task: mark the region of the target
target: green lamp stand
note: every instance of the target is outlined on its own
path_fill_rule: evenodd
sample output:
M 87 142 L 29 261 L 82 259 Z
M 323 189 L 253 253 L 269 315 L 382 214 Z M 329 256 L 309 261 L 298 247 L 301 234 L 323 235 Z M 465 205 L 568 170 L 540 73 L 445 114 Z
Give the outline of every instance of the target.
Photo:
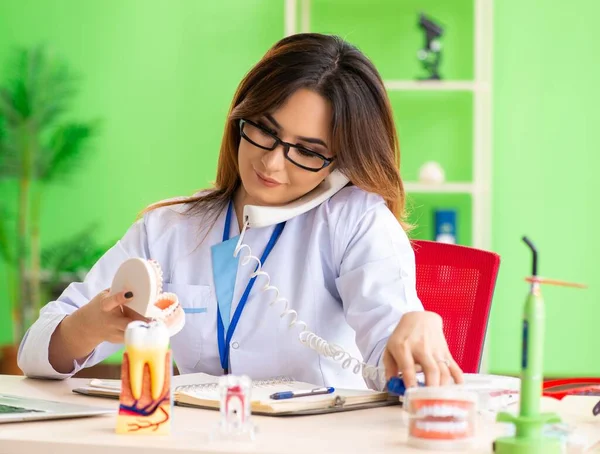
M 551 413 L 540 413 L 540 408 L 543 380 L 543 352 L 545 317 L 545 310 L 540 288 L 540 281 L 537 276 L 537 250 L 528 238 L 524 237 L 523 241 L 529 246 L 533 255 L 533 271 L 530 290 L 525 303 L 523 318 L 521 375 L 520 404 L 520 411 L 517 416 L 503 412 L 498 414 L 497 421 L 513 423 L 517 429 L 514 436 L 499 438 L 494 441 L 494 452 L 498 454 L 562 454 L 562 444 L 558 439 L 543 436 L 544 424 L 561 422 L 559 416 Z

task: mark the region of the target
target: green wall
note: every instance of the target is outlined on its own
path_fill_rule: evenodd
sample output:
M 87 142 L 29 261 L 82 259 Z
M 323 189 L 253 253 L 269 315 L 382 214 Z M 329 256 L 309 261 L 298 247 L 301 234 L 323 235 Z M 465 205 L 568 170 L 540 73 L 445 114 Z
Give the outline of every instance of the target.
M 444 27 L 441 76 L 450 80 L 473 80 L 473 2 L 469 0 L 442 1 L 438 0 L 372 0 L 312 0 L 310 26 L 313 31 L 338 34 L 356 45 L 371 58 L 385 80 L 413 80 L 424 74 L 416 55 L 423 44 L 423 34 L 418 25 L 418 16 L 422 11 Z M 420 166 L 428 160 L 438 161 L 444 169 L 448 182 L 472 181 L 472 94 L 468 92 L 389 91 L 400 138 L 402 175 L 405 181 L 417 181 Z M 434 231 L 434 213 L 437 208 L 451 208 L 457 211 L 457 241 L 462 244 L 471 244 L 471 196 L 467 194 L 409 194 L 407 202 L 411 223 L 416 226 L 412 234 L 413 238 L 431 239 Z
M 175 1 L 167 0 L 108 0 L 83 2 L 75 0 L 9 0 L 0 2 L 0 69 L 4 66 L 14 46 L 45 42 L 66 58 L 82 77 L 82 90 L 73 114 L 80 118 L 100 118 L 103 122 L 101 135 L 95 143 L 95 151 L 70 181 L 46 189 L 42 222 L 42 244 L 50 244 L 69 237 L 89 225 L 98 223 L 98 241 L 105 242 L 118 239 L 134 220 L 138 212 L 151 202 L 176 195 L 185 195 L 210 184 L 214 179 L 219 145 L 229 104 L 239 81 L 252 64 L 283 34 L 283 3 L 266 0 Z M 10 324 L 4 315 L 0 320 L 0 343 L 10 342 Z M 1 291 L 0 302 L 4 314 L 8 315 L 6 292 Z
M 518 370 L 520 313 L 528 287 L 522 280 L 530 271 L 530 255 L 520 239 L 526 233 L 540 249 L 540 272 L 544 276 L 587 283 L 591 287 L 586 291 L 544 286 L 547 322 L 545 349 L 545 375 L 600 375 L 598 324 L 600 320 L 600 289 L 596 276 L 600 246 L 596 230 L 599 221 L 597 193 L 600 189 L 597 171 L 599 165 L 600 117 L 599 100 L 600 63 L 598 59 L 596 22 L 600 16 L 600 4 L 594 0 L 575 0 L 568 3 L 504 0 L 495 2 L 494 97 L 493 246 L 503 257 L 492 315 L 490 349 L 491 367 L 496 372 L 513 372 Z
M 189 193 L 213 181 L 225 116 L 234 91 L 243 74 L 283 33 L 283 0 L 223 0 L 218 2 L 183 0 L 113 0 L 81 2 L 73 0 L 5 0 L 0 3 L 0 69 L 14 46 L 48 42 L 83 75 L 82 91 L 73 113 L 78 117 L 103 119 L 103 128 L 92 155 L 68 182 L 48 188 L 43 212 L 42 241 L 46 245 L 65 239 L 92 223 L 99 223 L 98 240 L 104 244 L 121 236 L 144 205 L 163 198 Z M 592 153 L 599 119 L 595 84 L 599 74 L 591 30 L 598 8 L 592 0 L 578 0 L 566 7 L 547 3 L 542 11 L 533 1 L 498 0 L 495 7 L 494 100 L 493 248 L 503 256 L 490 327 L 490 365 L 493 372 L 514 373 L 518 371 L 519 314 L 527 288 L 522 279 L 529 271 L 529 258 L 519 236 L 529 234 L 540 247 L 542 274 L 593 283 L 594 260 L 600 248 L 594 238 L 594 188 L 592 169 L 598 158 Z M 413 79 L 422 73 L 416 55 L 424 40 L 416 22 L 421 10 L 444 24 L 442 76 L 451 80 L 473 79 L 473 0 L 406 0 L 312 0 L 311 30 L 339 34 L 360 47 L 375 63 L 385 79 Z M 472 177 L 472 95 L 467 92 L 390 92 L 400 135 L 403 178 L 414 181 L 423 162 L 434 159 L 442 163 L 449 181 L 469 181 Z M 547 373 L 551 375 L 600 374 L 593 323 L 600 315 L 597 303 L 599 291 L 593 287 L 586 291 L 547 288 L 543 291 L 548 303 Z M 417 238 L 431 238 L 435 208 L 457 208 L 459 243 L 471 244 L 471 202 L 469 194 L 410 194 L 409 207 Z M 5 282 L 0 282 L 0 344 L 10 340 Z M 0 186 L 0 197 L 9 195 Z
M 189 193 L 213 181 L 225 114 L 240 78 L 270 45 L 283 36 L 283 0 L 174 1 L 112 0 L 108 2 L 79 2 L 72 0 L 9 1 L 0 3 L 0 63 L 4 65 L 13 46 L 46 42 L 63 55 L 83 77 L 82 91 L 74 112 L 78 117 L 103 119 L 103 130 L 95 145 L 95 152 L 68 182 L 48 188 L 43 212 L 42 241 L 45 246 L 67 238 L 88 225 L 98 223 L 98 240 L 104 244 L 120 237 L 143 206 L 162 198 Z M 385 79 L 410 79 L 422 74 L 415 52 L 422 46 L 422 33 L 417 26 L 417 16 L 422 7 L 434 17 L 444 17 L 444 24 L 451 30 L 444 42 L 447 56 L 443 76 L 454 79 L 472 78 L 472 10 L 468 1 L 460 0 L 451 7 L 437 0 L 397 2 L 389 0 L 372 2 L 332 0 L 313 1 L 312 28 L 316 31 L 340 34 L 356 44 L 372 58 Z M 471 97 L 469 93 L 420 93 L 390 93 L 401 137 L 404 178 L 415 181 L 420 165 L 428 159 L 438 159 L 444 167 L 450 180 L 470 180 Z M 459 208 L 459 241 L 470 243 L 470 201 L 468 195 L 437 196 L 413 196 L 409 202 L 417 238 L 431 238 L 433 210 L 438 206 Z M 10 339 L 6 317 L 0 324 L 0 343 Z M 2 308 L 7 306 L 6 294 L 0 292 Z

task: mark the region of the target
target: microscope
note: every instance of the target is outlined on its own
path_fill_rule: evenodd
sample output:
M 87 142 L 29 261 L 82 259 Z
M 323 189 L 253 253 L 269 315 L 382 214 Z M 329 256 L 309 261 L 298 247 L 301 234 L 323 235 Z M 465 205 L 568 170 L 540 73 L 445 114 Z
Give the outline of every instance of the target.
M 425 33 L 425 44 L 423 48 L 418 51 L 417 56 L 421 62 L 423 67 L 428 73 L 428 77 L 421 77 L 420 80 L 440 80 L 439 67 L 441 56 L 441 43 L 439 39 L 443 33 L 442 27 L 437 24 L 432 20 L 428 18 L 422 13 L 421 13 L 419 21 L 419 26 Z

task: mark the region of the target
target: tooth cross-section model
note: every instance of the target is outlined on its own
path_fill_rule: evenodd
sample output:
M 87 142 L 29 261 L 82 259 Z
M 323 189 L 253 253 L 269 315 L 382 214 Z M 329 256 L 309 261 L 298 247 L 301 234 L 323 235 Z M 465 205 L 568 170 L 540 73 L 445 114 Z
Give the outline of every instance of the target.
M 161 321 L 152 321 L 148 323 L 140 321 L 134 321 L 129 324 L 125 333 L 125 351 L 123 357 L 121 376 L 121 390 L 119 411 L 117 417 L 116 432 L 122 434 L 170 434 L 170 427 L 172 398 L 171 393 L 171 378 L 172 374 L 171 353 L 169 346 L 169 332 L 165 324 Z
M 131 258 L 122 263 L 115 275 L 111 287 L 111 294 L 126 291 L 133 292 L 133 298 L 124 305 L 130 309 L 149 319 L 163 321 L 168 329 L 171 337 L 182 329 L 185 323 L 185 315 L 177 296 L 172 293 L 163 293 L 162 271 L 158 262 L 153 260 L 147 260 L 140 258 Z

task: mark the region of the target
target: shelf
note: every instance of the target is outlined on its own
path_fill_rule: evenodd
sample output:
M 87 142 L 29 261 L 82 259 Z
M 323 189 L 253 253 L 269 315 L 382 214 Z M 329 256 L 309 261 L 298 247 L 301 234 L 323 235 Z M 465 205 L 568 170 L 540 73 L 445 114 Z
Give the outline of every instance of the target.
M 416 182 L 404 182 L 404 188 L 407 193 L 461 193 L 472 194 L 475 186 L 469 182 L 463 182 L 435 184 L 431 184 Z
M 388 90 L 403 91 L 475 91 L 477 87 L 476 83 L 471 81 L 429 81 L 407 80 L 387 80 L 383 82 Z

